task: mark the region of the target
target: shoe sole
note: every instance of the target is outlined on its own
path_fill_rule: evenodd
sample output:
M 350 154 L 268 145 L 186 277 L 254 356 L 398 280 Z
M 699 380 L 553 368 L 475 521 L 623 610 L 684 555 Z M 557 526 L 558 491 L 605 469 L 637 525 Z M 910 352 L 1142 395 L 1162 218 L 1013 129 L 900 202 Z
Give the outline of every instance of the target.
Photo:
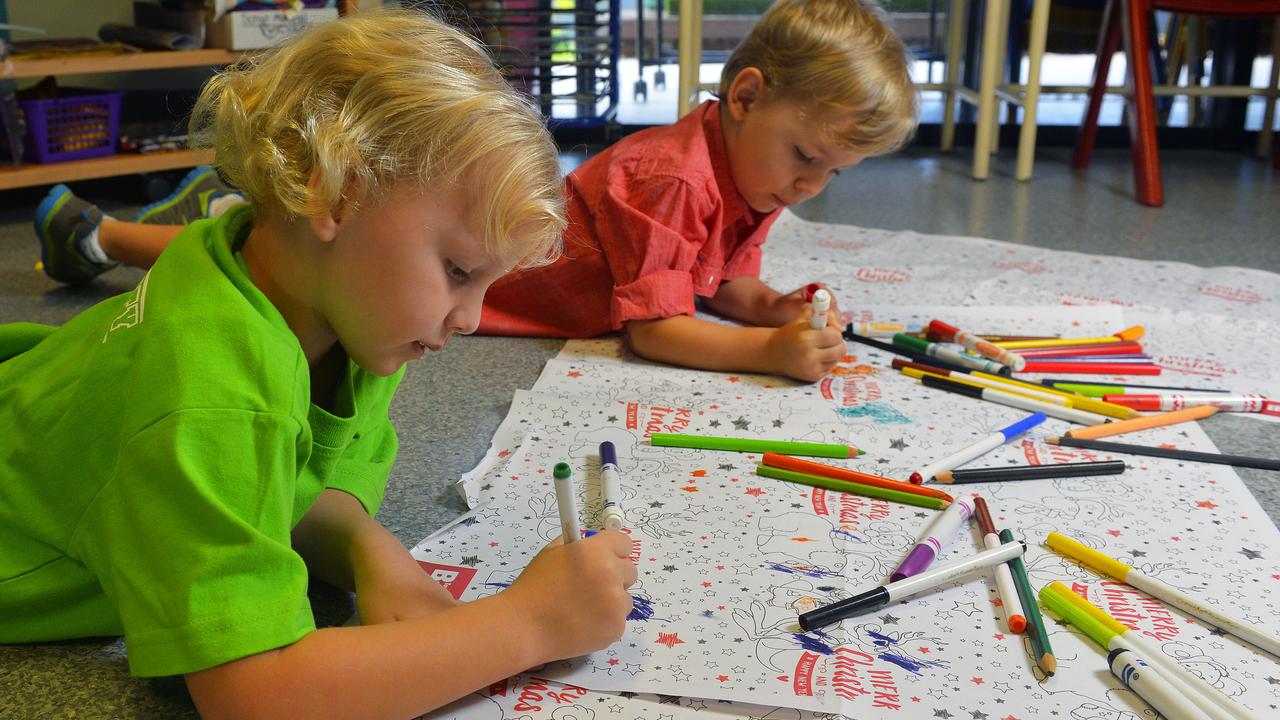
M 157 212 L 177 204 L 184 200 L 189 187 L 206 174 L 214 171 L 210 166 L 198 166 L 187 173 L 176 189 L 166 197 L 142 208 L 133 218 L 134 223 L 144 223 L 143 218 L 150 213 Z
M 49 237 L 49 224 L 57 212 L 72 194 L 69 188 L 62 183 L 52 188 L 49 193 L 39 204 L 36 211 L 35 229 L 41 245 L 41 262 L 46 273 L 53 279 L 57 280 L 50 271 L 48 255 Z

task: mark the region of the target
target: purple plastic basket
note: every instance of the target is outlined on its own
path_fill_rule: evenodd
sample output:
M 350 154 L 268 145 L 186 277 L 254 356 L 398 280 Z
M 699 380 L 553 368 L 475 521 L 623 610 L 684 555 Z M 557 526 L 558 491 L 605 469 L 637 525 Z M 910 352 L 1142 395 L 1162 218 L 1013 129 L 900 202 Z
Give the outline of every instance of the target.
M 28 129 L 25 139 L 26 154 L 31 162 L 49 163 L 115 154 L 116 150 L 122 92 L 87 91 L 62 89 L 63 98 L 18 101 L 25 116 Z

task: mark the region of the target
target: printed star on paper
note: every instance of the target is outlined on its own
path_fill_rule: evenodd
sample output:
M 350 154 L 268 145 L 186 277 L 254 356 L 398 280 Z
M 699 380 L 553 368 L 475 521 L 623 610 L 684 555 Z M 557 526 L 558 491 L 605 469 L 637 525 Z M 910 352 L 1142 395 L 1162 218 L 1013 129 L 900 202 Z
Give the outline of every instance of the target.
M 934 712 L 934 717 L 941 718 L 950 718 L 954 716 L 945 709 L 935 709 Z
M 731 421 L 735 428 L 739 430 L 745 430 L 749 429 L 750 423 L 744 417 L 740 415 L 739 418 Z
M 709 422 L 709 426 L 712 427 L 719 427 L 721 424 L 719 420 L 717 419 L 718 420 L 713 420 Z
M 774 419 L 773 422 L 773 428 L 782 428 L 784 423 L 782 419 Z
M 1210 509 L 1214 509 L 1219 506 L 1211 500 L 1205 500 L 1196 502 L 1197 507 L 1202 508 Z
M 662 569 L 664 571 L 672 573 L 677 572 L 676 566 L 672 565 L 664 565 Z
M 1139 558 L 1147 556 L 1147 552 L 1140 550 L 1134 550 L 1130 554 L 1135 558 Z
M 1280 684 L 1280 678 L 1268 676 L 1266 679 L 1269 684 L 1274 685 Z
M 614 415 L 611 415 L 607 417 L 607 422 L 612 423 L 614 423 L 618 421 L 618 417 Z
M 717 680 L 721 682 L 727 682 L 730 678 L 730 676 L 721 674 L 717 676 Z
M 661 501 L 653 501 L 648 504 L 652 508 L 662 508 L 664 505 Z
M 971 711 L 971 715 L 974 720 L 985 720 L 989 717 L 987 714 L 977 710 L 973 710 L 975 711 Z
M 1254 550 L 1247 548 L 1242 548 L 1239 552 L 1249 559 L 1262 559 L 1261 551 Z
M 718 470 L 731 471 L 736 467 L 732 464 L 724 463 L 726 464 L 718 464 Z
M 1118 537 L 1121 535 L 1121 531 L 1117 529 L 1110 529 L 1105 532 L 1114 537 Z
M 578 378 L 582 376 L 582 373 L 579 371 L 573 370 L 575 371 L 570 371 L 565 374 L 571 378 Z
M 984 683 L 984 679 L 976 676 L 971 678 L 971 682 L 977 685 L 981 685 Z
M 892 439 L 890 443 L 890 449 L 901 450 L 907 449 L 908 445 L 905 441 L 905 438 Z
M 980 611 L 973 603 L 960 603 L 957 601 L 953 603 L 955 604 L 954 610 L 963 613 L 967 616 L 970 616 Z
M 890 614 L 883 615 L 885 616 L 880 616 L 880 619 L 885 625 L 896 624 L 901 619 Z
M 658 632 L 659 637 L 656 642 L 671 648 L 678 644 L 684 644 L 684 641 L 678 637 L 678 633 L 668 633 Z

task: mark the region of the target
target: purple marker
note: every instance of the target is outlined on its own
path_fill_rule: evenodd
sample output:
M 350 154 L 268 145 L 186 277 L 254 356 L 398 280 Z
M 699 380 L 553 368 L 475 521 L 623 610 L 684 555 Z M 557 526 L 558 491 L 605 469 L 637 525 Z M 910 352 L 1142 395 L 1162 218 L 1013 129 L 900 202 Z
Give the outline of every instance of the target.
M 927 569 L 941 552 L 944 542 L 950 539 L 960 527 L 969 520 L 973 512 L 971 501 L 964 498 L 956 498 L 929 526 L 923 536 L 891 575 L 890 582 L 896 582 L 918 574 Z

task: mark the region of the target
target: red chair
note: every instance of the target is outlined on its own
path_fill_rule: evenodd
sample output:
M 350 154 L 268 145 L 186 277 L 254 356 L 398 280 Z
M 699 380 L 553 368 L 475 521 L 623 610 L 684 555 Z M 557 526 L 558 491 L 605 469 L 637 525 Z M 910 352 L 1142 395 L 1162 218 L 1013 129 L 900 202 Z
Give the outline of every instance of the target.
M 1088 95 L 1088 105 L 1075 150 L 1073 166 L 1082 169 L 1088 166 L 1096 139 L 1098 117 L 1102 100 L 1106 90 L 1106 79 L 1111 59 L 1122 39 L 1127 63 L 1126 96 L 1137 199 L 1147 206 L 1163 206 L 1163 192 L 1156 141 L 1156 117 L 1150 60 L 1146 52 L 1149 45 L 1149 16 L 1156 10 L 1187 14 L 1238 19 L 1280 17 L 1280 0 L 1109 0 L 1104 12 L 1103 25 L 1099 38 L 1093 82 Z M 1275 165 L 1280 170 L 1280 153 Z

